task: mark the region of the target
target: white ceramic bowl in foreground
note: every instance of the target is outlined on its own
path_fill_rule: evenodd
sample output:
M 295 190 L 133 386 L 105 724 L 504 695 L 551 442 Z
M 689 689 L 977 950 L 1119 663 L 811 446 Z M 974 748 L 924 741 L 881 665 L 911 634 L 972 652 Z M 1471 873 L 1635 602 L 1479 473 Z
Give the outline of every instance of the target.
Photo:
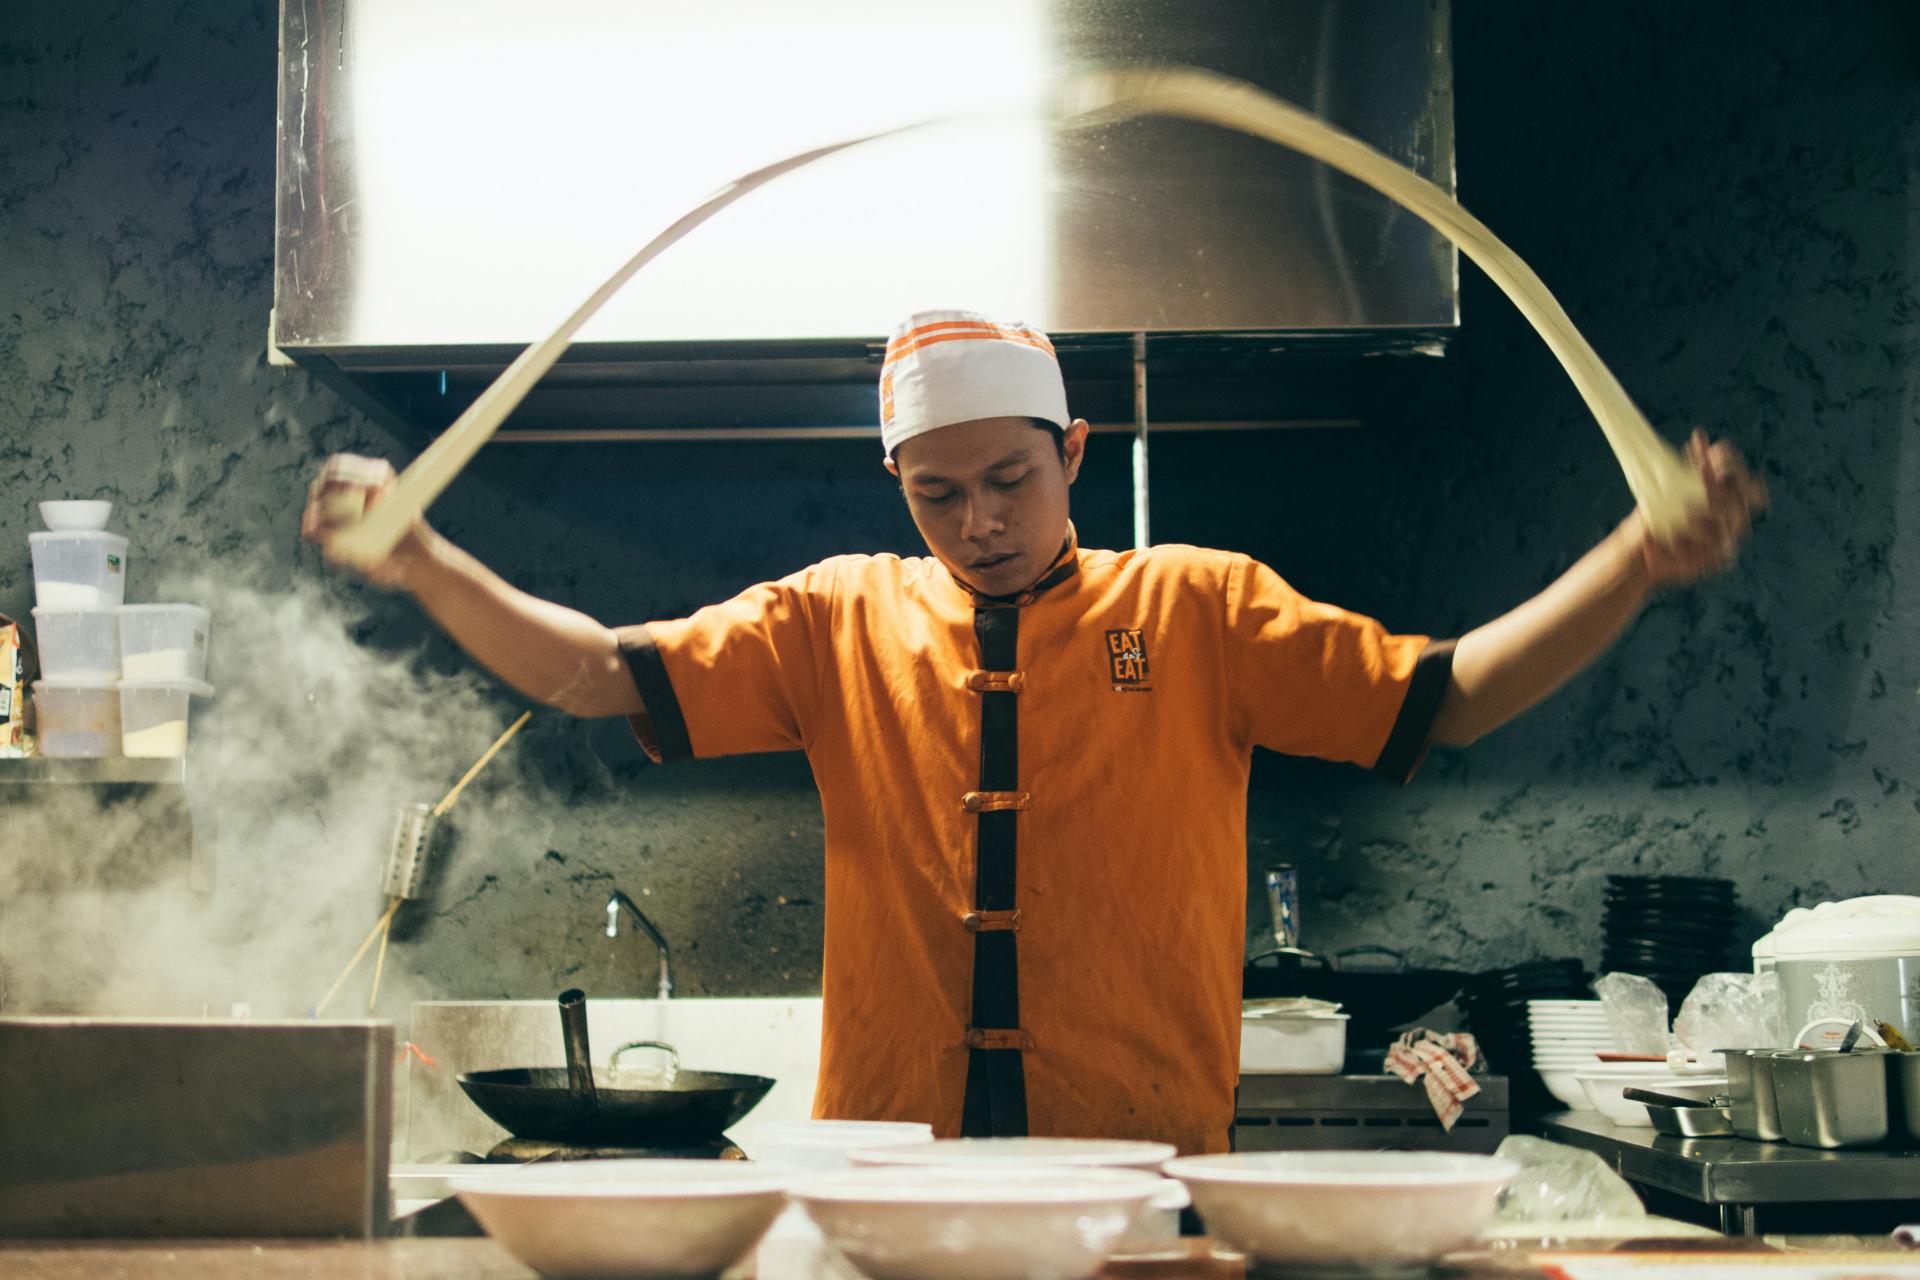
M 1132 1169 L 1025 1167 L 990 1164 L 975 1168 L 892 1166 L 860 1168 L 800 1181 L 790 1191 L 832 1245 L 871 1280 L 1082 1280 L 1095 1274 L 1163 1181 L 1155 1175 Z
M 1125 1168 L 1156 1172 L 1178 1153 L 1172 1144 L 1126 1140 L 1024 1137 L 1016 1138 L 966 1138 L 941 1140 L 915 1146 L 852 1152 L 851 1159 L 854 1165 L 901 1165 L 953 1167 L 1014 1166 L 1024 1167 Z
M 1186 1157 L 1169 1162 L 1165 1172 L 1185 1182 L 1211 1237 L 1267 1266 L 1419 1268 L 1470 1244 L 1493 1214 L 1499 1194 L 1518 1171 L 1511 1162 L 1492 1157 L 1423 1152 L 1322 1152 L 1250 1153 Z
M 1138 1170 L 1158 1174 L 1164 1163 L 1178 1154 L 1172 1144 L 1136 1140 L 1039 1137 L 947 1139 L 918 1146 L 853 1152 L 850 1159 L 857 1166 L 909 1166 L 971 1168 L 1110 1168 Z M 1110 1246 L 1114 1256 L 1141 1258 L 1170 1252 L 1179 1246 L 1179 1212 L 1191 1203 L 1187 1190 L 1177 1181 L 1162 1178 L 1158 1192 L 1122 1236 Z
M 710 1160 L 611 1160 L 525 1166 L 456 1179 L 456 1195 L 481 1225 L 511 1256 L 551 1280 L 596 1280 L 603 1277 L 663 1278 L 717 1275 L 746 1254 L 782 1211 L 791 1174 L 748 1163 Z
M 935 1141 L 930 1124 L 911 1122 L 813 1120 L 768 1121 L 747 1127 L 740 1140 L 753 1160 L 799 1169 L 822 1170 L 847 1168 L 853 1162 L 852 1153 L 865 1149 L 928 1145 Z

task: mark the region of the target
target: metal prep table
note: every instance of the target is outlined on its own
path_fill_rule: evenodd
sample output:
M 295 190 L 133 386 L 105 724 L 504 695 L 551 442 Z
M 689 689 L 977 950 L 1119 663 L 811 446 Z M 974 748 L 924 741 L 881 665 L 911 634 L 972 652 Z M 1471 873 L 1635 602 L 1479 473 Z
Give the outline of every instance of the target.
M 1684 1138 L 1661 1134 L 1650 1127 L 1619 1126 L 1592 1112 L 1569 1112 L 1540 1118 L 1540 1132 L 1545 1138 L 1596 1153 L 1630 1183 L 1667 1192 L 1717 1208 L 1722 1232 L 1729 1235 L 1756 1236 L 1756 1208 L 1762 1205 L 1920 1201 L 1920 1151 L 1867 1150 L 1830 1151 L 1730 1137 Z

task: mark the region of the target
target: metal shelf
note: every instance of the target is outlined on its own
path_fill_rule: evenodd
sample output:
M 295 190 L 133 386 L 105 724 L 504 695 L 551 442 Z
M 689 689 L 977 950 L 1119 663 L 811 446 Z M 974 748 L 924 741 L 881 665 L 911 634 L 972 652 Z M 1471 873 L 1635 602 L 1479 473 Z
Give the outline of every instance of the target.
M 29 757 L 0 760 L 0 786 L 34 784 L 99 785 L 183 785 L 185 773 L 184 757 L 164 758 L 69 758 Z

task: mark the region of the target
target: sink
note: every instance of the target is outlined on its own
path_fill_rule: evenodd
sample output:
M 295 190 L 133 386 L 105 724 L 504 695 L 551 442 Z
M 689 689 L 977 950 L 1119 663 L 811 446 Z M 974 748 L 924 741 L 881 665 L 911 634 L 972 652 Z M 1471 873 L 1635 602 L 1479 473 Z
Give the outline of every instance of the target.
M 678 1049 L 682 1068 L 768 1076 L 777 1082 L 764 1100 L 728 1134 L 736 1138 L 762 1122 L 810 1117 L 819 1062 L 821 999 L 815 998 L 697 998 L 588 1000 L 587 1010 L 595 1066 L 605 1066 L 615 1048 L 635 1040 L 666 1040 Z M 455 1080 L 461 1072 L 512 1067 L 562 1066 L 565 1053 L 554 999 L 493 1001 L 432 1001 L 413 1004 L 405 1076 L 405 1159 L 416 1162 L 458 1151 L 483 1153 L 509 1134 L 471 1104 Z

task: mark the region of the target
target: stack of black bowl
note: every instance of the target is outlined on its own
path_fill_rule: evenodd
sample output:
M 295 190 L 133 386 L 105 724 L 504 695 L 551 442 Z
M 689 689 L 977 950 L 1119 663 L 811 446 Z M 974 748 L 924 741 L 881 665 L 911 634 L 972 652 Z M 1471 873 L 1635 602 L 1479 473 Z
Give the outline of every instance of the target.
M 1603 971 L 1636 974 L 1650 979 L 1667 994 L 1670 1009 L 1675 1011 L 1701 975 L 1726 969 L 1729 945 L 1737 926 L 1737 900 L 1732 881 L 1701 877 L 1608 875 L 1603 920 Z
M 1488 1061 L 1490 1071 L 1508 1076 L 1511 1111 L 1529 1113 L 1563 1109 L 1563 1105 L 1552 1098 L 1532 1068 L 1528 1001 L 1539 999 L 1591 999 L 1590 976 L 1579 959 L 1539 960 L 1475 975 L 1465 980 L 1459 1000 L 1468 1025 Z

